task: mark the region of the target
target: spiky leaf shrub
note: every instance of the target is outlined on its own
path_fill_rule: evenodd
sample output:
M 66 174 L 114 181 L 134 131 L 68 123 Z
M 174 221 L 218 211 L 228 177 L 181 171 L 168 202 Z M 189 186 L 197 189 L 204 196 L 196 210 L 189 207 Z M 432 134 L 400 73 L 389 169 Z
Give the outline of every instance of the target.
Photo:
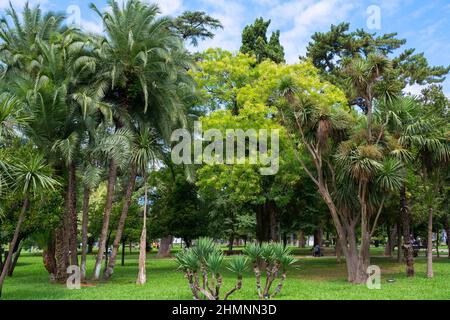
M 181 270 L 184 272 L 195 300 L 199 300 L 201 295 L 210 300 L 220 300 L 220 291 L 223 279 L 220 272 L 224 265 L 224 258 L 222 250 L 216 245 L 212 239 L 208 238 L 201 238 L 196 241 L 195 247 L 189 248 L 182 251 L 176 255 L 177 261 Z M 230 295 L 241 289 L 243 273 L 247 266 L 247 258 L 243 256 L 236 256 L 232 258 L 227 267 L 231 271 L 237 275 L 237 282 L 234 288 L 224 294 L 224 300 L 227 300 Z
M 251 243 L 244 249 L 244 253 L 252 263 L 256 281 L 257 292 L 260 299 L 269 299 L 275 297 L 281 290 L 286 277 L 288 267 L 297 261 L 292 255 L 290 249 L 284 246 L 280 243 L 263 243 L 262 245 Z M 272 293 L 270 292 L 273 282 L 277 280 L 280 280 L 277 286 Z M 264 272 L 266 276 L 264 287 L 261 284 L 261 277 Z

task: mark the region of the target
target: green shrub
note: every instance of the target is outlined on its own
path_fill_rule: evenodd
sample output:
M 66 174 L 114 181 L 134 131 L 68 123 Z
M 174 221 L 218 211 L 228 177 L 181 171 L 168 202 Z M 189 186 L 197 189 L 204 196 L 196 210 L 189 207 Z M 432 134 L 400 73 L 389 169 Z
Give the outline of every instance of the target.
M 256 280 L 257 293 L 260 299 L 269 299 L 275 297 L 282 289 L 286 276 L 288 266 L 296 262 L 296 260 L 291 253 L 291 250 L 280 243 L 264 243 L 261 245 L 252 243 L 246 246 L 244 253 L 249 259 L 252 262 Z M 273 282 L 279 278 L 279 283 L 272 293 L 270 292 Z M 264 287 L 263 289 L 261 285 L 261 278 L 263 271 L 266 275 Z
M 222 277 L 220 272 L 224 265 L 224 257 L 221 248 L 216 245 L 212 239 L 208 238 L 199 238 L 194 247 L 179 252 L 176 256 L 180 268 L 184 272 L 195 300 L 199 300 L 201 295 L 210 300 L 219 300 L 222 283 Z M 242 288 L 242 277 L 247 265 L 247 258 L 243 256 L 235 256 L 229 263 L 227 268 L 237 275 L 237 282 L 234 288 L 224 295 L 224 300 L 227 300 L 230 295 Z

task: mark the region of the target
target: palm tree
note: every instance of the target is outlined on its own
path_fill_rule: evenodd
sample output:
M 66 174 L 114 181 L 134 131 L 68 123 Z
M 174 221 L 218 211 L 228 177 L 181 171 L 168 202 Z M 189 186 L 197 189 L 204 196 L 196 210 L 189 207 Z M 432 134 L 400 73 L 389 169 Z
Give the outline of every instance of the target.
M 146 4 L 140 1 L 129 0 L 120 8 L 118 1 L 108 0 L 110 11 L 100 12 L 92 3 L 91 7 L 102 19 L 106 35 L 105 39 L 99 43 L 96 52 L 102 64 L 102 71 L 98 73 L 97 81 L 108 81 L 109 87 L 106 100 L 116 105 L 115 129 L 119 130 L 127 124 L 124 118 L 133 118 L 134 113 L 142 113 L 156 125 L 163 128 L 165 136 L 170 137 L 170 127 L 184 114 L 184 106 L 180 101 L 178 93 L 181 82 L 186 82 L 189 78 L 186 72 L 191 60 L 183 47 L 181 39 L 169 29 L 171 20 L 165 17 L 157 18 L 159 11 L 157 6 Z M 104 215 L 104 223 L 99 242 L 100 246 L 96 261 L 94 279 L 98 279 L 100 270 L 111 211 L 113 194 L 117 171 L 114 161 L 110 161 L 109 166 L 108 191 Z M 128 209 L 126 208 L 131 198 L 131 192 L 126 195 L 120 221 L 125 221 Z M 133 170 L 130 170 L 130 183 L 133 184 Z M 112 268 L 107 268 L 106 277 L 110 276 Z
M 432 251 L 433 246 L 432 237 L 433 213 L 434 209 L 434 198 L 437 193 L 440 184 L 439 182 L 443 179 L 441 170 L 447 168 L 450 157 L 450 146 L 445 130 L 448 130 L 448 124 L 439 119 L 422 117 L 424 119 L 417 120 L 406 128 L 405 133 L 400 139 L 401 144 L 410 147 L 414 152 L 413 158 L 419 173 L 422 178 L 422 183 L 424 190 L 425 197 L 428 208 L 428 237 L 427 260 L 427 277 L 433 278 Z
M 13 250 L 18 240 L 22 225 L 25 219 L 26 212 L 29 206 L 30 198 L 48 190 L 53 189 L 60 184 L 52 177 L 52 171 L 48 165 L 45 162 L 42 154 L 37 153 L 33 149 L 27 158 L 23 159 L 15 159 L 15 164 L 9 164 L 9 166 L 13 180 L 13 184 L 15 191 L 21 194 L 22 198 L 22 207 L 18 219 L 12 241 L 10 243 L 10 249 L 0 277 L 0 297 L 4 281 L 9 269 L 12 260 Z
M 158 142 L 158 140 L 155 136 L 155 134 L 147 123 L 142 123 L 139 128 L 139 132 L 133 152 L 133 162 L 136 166 L 138 172 L 142 175 L 144 183 L 144 201 L 143 220 L 143 224 L 140 242 L 139 265 L 139 271 L 137 280 L 137 284 L 142 285 L 146 283 L 146 268 L 145 264 L 146 260 L 146 249 L 147 225 L 146 227 L 147 219 L 148 197 L 148 170 L 149 166 L 154 169 L 156 165 L 156 161 L 161 158 L 161 146 Z
M 370 144 L 373 141 L 372 132 L 373 101 L 376 96 L 376 86 L 382 76 L 392 68 L 391 63 L 384 55 L 369 54 L 366 59 L 359 57 L 350 59 L 345 59 L 343 63 L 344 67 L 343 71 L 347 78 L 347 81 L 349 85 L 350 94 L 362 99 L 362 103 L 361 104 L 364 112 L 367 116 L 367 140 Z
M 304 95 L 296 89 L 295 80 L 282 79 L 279 84 L 278 93 L 281 99 L 278 103 L 281 111 L 281 122 L 299 139 L 301 148 L 310 159 L 314 170 L 308 165 L 303 155 L 297 153 L 297 158 L 309 177 L 317 187 L 319 192 L 330 211 L 346 261 L 349 281 L 355 283 L 364 283 L 367 277 L 366 270 L 369 264 L 369 252 L 370 240 L 377 227 L 378 220 L 384 205 L 386 194 L 399 187 L 402 180 L 398 173 L 402 166 L 392 158 L 386 156 L 389 152 L 390 145 L 384 140 L 388 137 L 382 137 L 375 145 L 367 140 L 366 118 L 354 112 L 349 114 L 338 106 L 328 106 L 316 103 L 312 97 Z M 360 221 L 361 243 L 358 251 L 356 231 Z
M 19 70 L 24 70 L 29 74 L 35 75 L 38 71 L 37 65 L 39 60 L 40 50 L 37 43 L 49 41 L 53 35 L 64 32 L 63 22 L 65 18 L 64 15 L 52 12 L 49 12 L 44 15 L 39 6 L 31 8 L 27 1 L 20 17 L 12 5 L 4 12 L 7 14 L 0 19 L 0 39 L 4 42 L 0 48 L 0 60 L 5 63 L 4 75 L 14 74 Z
M 0 51 L 0 57 L 7 67 L 4 73 L 5 82 L 9 84 L 8 91 L 12 91 L 26 106 L 27 110 L 34 118 L 23 132 L 26 138 L 31 140 L 45 155 L 49 162 L 59 174 L 66 177 L 66 207 L 63 226 L 57 232 L 58 278 L 62 280 L 66 277 L 66 269 L 67 263 L 77 264 L 76 167 L 77 163 L 80 137 L 85 126 L 79 125 L 85 117 L 87 101 L 86 92 L 101 96 L 103 89 L 102 83 L 91 84 L 91 80 L 96 66 L 91 43 L 77 30 L 62 27 L 64 16 L 49 12 L 44 17 L 39 7 L 30 9 L 27 3 L 23 11 L 21 19 L 12 7 L 7 12 L 14 25 L 9 25 L 6 18 L 0 32 L 0 37 L 4 42 Z

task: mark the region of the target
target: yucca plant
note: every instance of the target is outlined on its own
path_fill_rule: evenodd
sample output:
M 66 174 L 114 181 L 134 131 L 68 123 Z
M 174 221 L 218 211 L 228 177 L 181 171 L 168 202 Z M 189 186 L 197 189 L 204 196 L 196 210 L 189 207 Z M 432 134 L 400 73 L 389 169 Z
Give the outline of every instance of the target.
M 252 262 L 256 280 L 257 293 L 260 299 L 270 299 L 274 297 L 279 293 L 280 293 L 287 275 L 287 271 L 288 267 L 297 261 L 291 254 L 291 250 L 280 243 L 263 243 L 262 245 L 256 244 L 250 244 L 244 249 L 244 253 L 249 259 Z M 264 271 L 266 275 L 264 289 L 262 289 L 261 282 L 261 276 Z M 271 294 L 270 292 L 273 282 L 277 280 L 279 278 L 279 283 L 273 292 Z
M 223 280 L 222 276 L 220 272 L 223 267 L 224 256 L 221 249 L 216 245 L 212 239 L 208 238 L 200 238 L 194 247 L 184 250 L 176 255 L 176 258 L 180 268 L 184 272 L 195 300 L 200 300 L 200 293 L 209 300 L 220 300 L 220 290 L 222 286 Z M 232 294 L 241 289 L 243 274 L 247 266 L 247 258 L 243 256 L 234 256 L 227 267 L 232 272 L 237 274 L 237 282 L 234 288 L 224 294 L 224 300 L 227 300 Z

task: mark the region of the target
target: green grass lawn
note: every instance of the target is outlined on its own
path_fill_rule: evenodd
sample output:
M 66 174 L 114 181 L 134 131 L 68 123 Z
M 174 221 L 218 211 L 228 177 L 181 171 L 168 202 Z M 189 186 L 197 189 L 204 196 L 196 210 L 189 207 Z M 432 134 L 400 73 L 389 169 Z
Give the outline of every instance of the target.
M 310 249 L 299 249 L 294 252 L 298 255 L 299 261 L 289 270 L 287 280 L 281 293 L 276 299 L 297 299 L 301 300 L 314 299 L 450 299 L 450 261 L 445 256 L 434 260 L 434 268 L 435 278 L 427 279 L 425 275 L 426 262 L 423 256 L 416 260 L 416 277 L 412 279 L 407 279 L 404 274 L 404 266 L 398 263 L 393 259 L 380 256 L 382 249 L 374 247 L 373 252 L 372 263 L 381 267 L 382 273 L 382 282 L 380 290 L 370 290 L 364 285 L 351 285 L 345 281 L 346 276 L 345 263 L 336 263 L 336 258 L 331 256 L 316 258 L 304 256 L 310 254 Z M 154 299 L 158 300 L 171 299 L 192 299 L 188 285 L 182 273 L 178 271 L 175 259 L 156 259 L 153 254 L 149 254 L 147 262 L 147 284 L 143 286 L 135 285 L 138 267 L 138 257 L 136 253 L 127 255 L 125 266 L 118 266 L 110 282 L 86 286 L 79 290 L 69 290 L 63 285 L 50 283 L 48 274 L 44 268 L 41 256 L 24 253 L 21 257 L 12 278 L 6 279 L 2 299 L 123 299 Z M 242 290 L 234 294 L 230 299 L 257 299 L 253 274 L 249 271 L 244 278 Z M 235 283 L 235 279 L 231 273 L 224 270 L 224 283 L 222 291 L 230 289 Z M 92 273 L 94 257 L 90 255 L 88 267 L 88 271 Z M 395 279 L 394 283 L 388 283 L 386 279 Z

